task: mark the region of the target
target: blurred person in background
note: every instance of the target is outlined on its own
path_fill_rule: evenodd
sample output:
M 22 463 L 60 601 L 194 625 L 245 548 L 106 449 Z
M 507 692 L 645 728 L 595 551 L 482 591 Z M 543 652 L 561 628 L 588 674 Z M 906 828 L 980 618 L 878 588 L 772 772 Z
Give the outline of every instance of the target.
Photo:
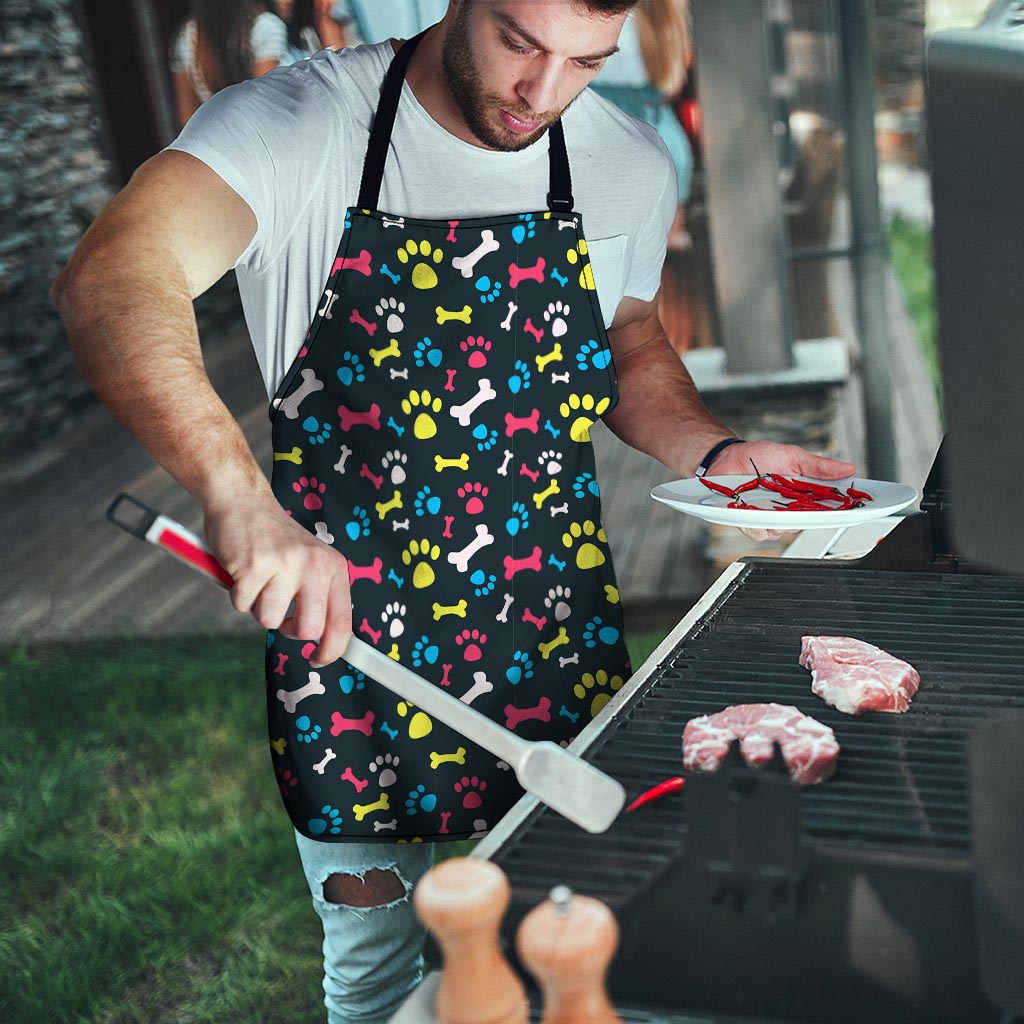
M 184 125 L 200 105 L 223 88 L 264 74 L 283 63 L 288 63 L 288 33 L 285 23 L 268 9 L 266 0 L 194 0 L 190 14 L 175 37 L 170 64 L 173 77 L 180 125 Z
M 275 8 L 279 16 L 287 25 L 288 63 L 293 63 L 311 56 L 327 47 L 339 49 L 352 44 L 351 34 L 348 28 L 351 18 L 344 0 L 275 0 Z

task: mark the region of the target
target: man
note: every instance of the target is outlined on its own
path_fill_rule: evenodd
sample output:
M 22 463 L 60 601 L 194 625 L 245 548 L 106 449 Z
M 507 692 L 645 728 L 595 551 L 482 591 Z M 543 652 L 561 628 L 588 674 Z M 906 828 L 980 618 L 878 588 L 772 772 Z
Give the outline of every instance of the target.
M 414 39 L 324 55 L 221 93 L 203 107 L 171 148 L 146 163 L 91 227 L 53 290 L 80 367 L 100 398 L 203 506 L 205 535 L 233 578 L 232 603 L 268 628 L 268 693 L 272 754 L 317 912 L 324 924 L 325 998 L 330 1022 L 385 1020 L 416 982 L 421 938 L 407 896 L 432 859 L 432 842 L 479 835 L 495 823 L 521 792 L 502 762 L 353 671 L 341 658 L 354 627 L 378 647 L 528 739 L 569 739 L 587 723 L 599 692 L 611 693 L 629 677 L 617 588 L 603 531 L 588 428 L 599 415 L 625 442 L 656 457 L 681 478 L 714 464 L 715 473 L 747 473 L 751 457 L 762 469 L 836 479 L 854 469 L 787 445 L 741 442 L 708 413 L 659 325 L 657 295 L 666 237 L 676 208 L 675 170 L 655 132 L 584 89 L 615 46 L 630 0 L 451 0 L 444 20 Z M 233 266 L 271 402 L 276 461 L 270 486 L 204 374 L 191 300 Z

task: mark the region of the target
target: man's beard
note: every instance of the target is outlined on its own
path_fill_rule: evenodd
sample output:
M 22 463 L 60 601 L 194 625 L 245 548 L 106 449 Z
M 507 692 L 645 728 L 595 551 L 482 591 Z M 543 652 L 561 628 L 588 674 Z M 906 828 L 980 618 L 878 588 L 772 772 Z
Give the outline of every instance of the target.
M 488 114 L 500 106 L 514 116 L 527 121 L 539 120 L 532 112 L 518 110 L 504 101 L 501 96 L 484 94 L 480 75 L 473 61 L 469 45 L 467 25 L 470 4 L 465 2 L 457 12 L 444 43 L 442 58 L 442 64 L 447 84 L 469 128 L 477 138 L 490 148 L 505 151 L 515 151 L 523 149 L 535 142 L 556 118 L 547 115 L 535 131 L 520 135 L 503 126 L 497 126 L 488 119 Z

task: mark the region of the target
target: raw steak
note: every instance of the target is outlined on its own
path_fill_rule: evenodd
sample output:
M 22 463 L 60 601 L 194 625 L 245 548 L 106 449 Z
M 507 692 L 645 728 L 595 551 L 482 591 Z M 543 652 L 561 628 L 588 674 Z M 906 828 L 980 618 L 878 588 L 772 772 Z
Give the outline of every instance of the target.
M 920 676 L 912 666 L 865 642 L 847 637 L 803 636 L 799 664 L 812 672 L 811 691 L 843 713 L 856 715 L 866 711 L 905 712 L 920 683 Z
M 820 783 L 834 773 L 840 748 L 832 730 L 792 706 L 765 703 L 733 705 L 720 712 L 695 718 L 686 724 L 683 734 L 683 763 L 685 768 L 698 771 L 715 771 L 734 739 L 739 739 L 741 752 L 749 765 L 759 767 L 769 763 L 773 753 L 773 741 L 778 741 L 792 780 L 801 785 Z

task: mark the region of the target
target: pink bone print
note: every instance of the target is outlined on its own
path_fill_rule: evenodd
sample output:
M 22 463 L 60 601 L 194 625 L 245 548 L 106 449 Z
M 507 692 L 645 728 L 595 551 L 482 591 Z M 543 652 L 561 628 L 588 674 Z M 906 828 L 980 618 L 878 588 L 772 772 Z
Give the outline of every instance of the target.
M 508 704 L 505 709 L 506 717 L 506 728 L 515 729 L 522 721 L 535 720 L 548 723 L 551 719 L 550 712 L 551 700 L 547 697 L 542 697 L 538 705 L 532 708 L 517 708 Z
M 370 252 L 364 249 L 357 258 L 336 258 L 332 270 L 332 275 L 339 270 L 355 270 L 366 276 L 371 276 L 371 256 Z
M 535 625 L 539 631 L 543 629 L 547 621 L 546 615 L 538 620 L 527 607 L 522 617 L 522 621 Z
M 369 785 L 369 781 L 358 779 L 355 775 L 351 766 L 348 766 L 345 771 L 338 777 L 342 780 L 349 781 L 355 786 L 357 793 L 361 793 L 363 789 Z
M 449 673 L 453 666 L 450 664 L 444 664 L 443 667 L 444 670 L 442 678 L 440 681 L 440 686 L 448 687 L 451 685 L 451 681 L 449 677 Z
M 525 418 L 518 418 L 509 413 L 505 413 L 506 433 L 506 437 L 511 437 L 517 430 L 524 429 L 529 430 L 532 434 L 537 434 L 539 430 L 539 409 L 534 409 L 530 416 Z
M 534 335 L 536 343 L 540 343 L 544 335 L 544 330 L 538 328 L 532 324 L 532 319 L 528 318 L 524 325 L 524 330 Z
M 359 474 L 361 478 L 365 478 L 369 480 L 374 484 L 375 488 L 379 491 L 384 481 L 384 477 L 375 475 L 368 467 L 364 461 Z
M 375 715 L 373 711 L 369 711 L 360 719 L 352 719 L 343 717 L 339 712 L 333 712 L 332 717 L 331 735 L 336 737 L 345 731 L 358 731 L 367 736 L 371 736 Z
M 529 477 L 533 483 L 536 483 L 540 475 L 539 471 L 533 471 L 527 467 L 526 463 L 523 463 L 520 470 L 520 475 Z
M 450 539 L 452 538 L 451 527 L 455 517 L 448 515 L 444 516 L 445 522 L 445 529 L 442 535 L 444 537 Z
M 450 392 L 454 392 L 453 380 L 454 380 L 457 371 L 453 369 L 446 370 L 448 380 L 444 386 L 444 390 Z
M 379 642 L 382 635 L 382 631 L 376 631 L 370 626 L 368 621 L 365 617 L 360 625 L 359 632 L 370 636 L 375 646 Z
M 289 659 L 289 655 L 279 652 L 277 653 L 278 665 L 274 670 L 275 674 L 283 676 L 285 675 L 284 666 Z
M 543 257 L 539 257 L 534 267 L 522 268 L 515 264 L 509 266 L 510 284 L 511 288 L 516 289 L 522 280 L 533 280 L 539 283 L 544 283 L 544 275 L 545 261 Z
M 442 823 L 438 834 L 449 834 L 448 823 L 451 816 L 451 812 L 441 812 Z
M 455 229 L 460 222 L 457 220 L 452 221 L 448 221 L 451 230 L 445 240 L 451 243 L 455 243 L 457 240 L 455 234 Z
M 340 421 L 340 427 L 342 431 L 349 431 L 353 426 L 366 425 L 375 430 L 380 430 L 380 407 L 374 402 L 368 412 L 357 412 L 344 406 L 339 406 L 337 411 Z
M 370 566 L 361 566 L 355 565 L 350 561 L 348 562 L 350 583 L 354 582 L 361 579 L 369 579 L 379 584 L 382 582 L 381 572 L 383 562 L 378 556 Z
M 372 338 L 378 326 L 376 323 L 369 323 L 363 318 L 357 309 L 353 309 L 349 322 L 353 324 L 358 324 L 364 328 Z
M 524 559 L 515 559 L 510 556 L 505 556 L 503 562 L 505 569 L 504 579 L 511 580 L 516 573 L 522 571 L 529 569 L 537 572 L 541 572 L 541 549 L 539 546 L 534 548 L 531 556 Z

